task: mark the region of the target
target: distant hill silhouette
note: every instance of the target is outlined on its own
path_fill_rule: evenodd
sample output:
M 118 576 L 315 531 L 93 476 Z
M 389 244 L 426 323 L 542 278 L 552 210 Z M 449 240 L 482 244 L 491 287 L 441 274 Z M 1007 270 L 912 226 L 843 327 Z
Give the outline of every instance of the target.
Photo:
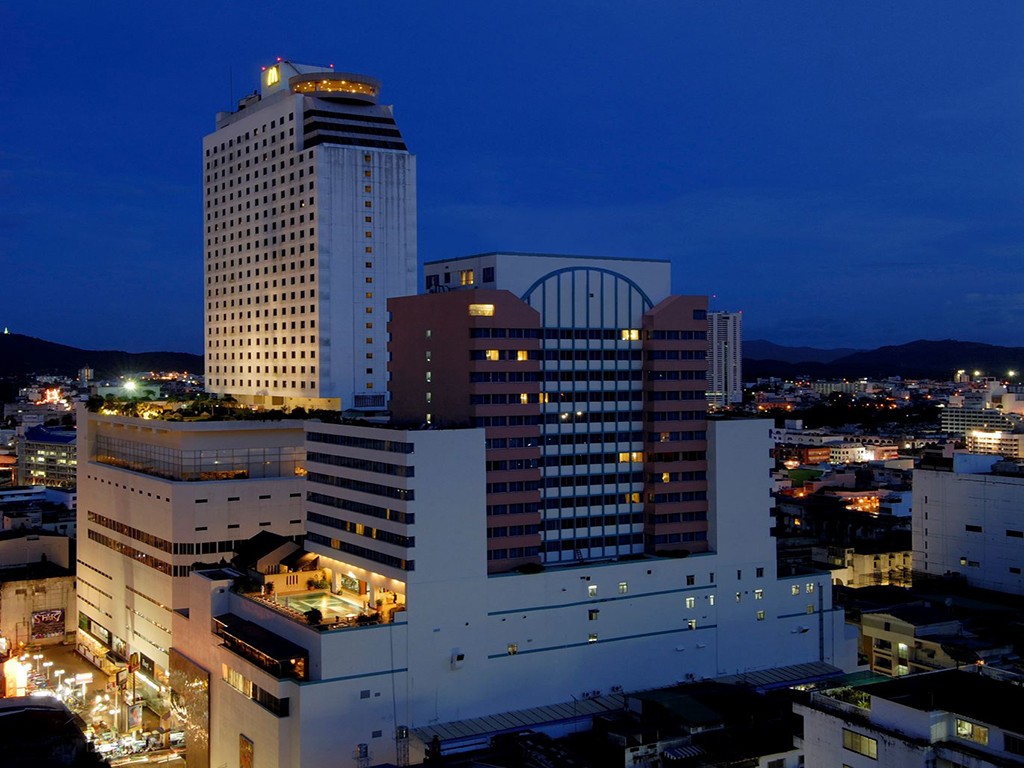
M 35 373 L 48 373 L 75 376 L 80 368 L 87 366 L 93 368 L 98 379 L 114 378 L 125 373 L 144 371 L 186 371 L 202 373 L 204 364 L 203 357 L 195 354 L 175 352 L 159 352 L 131 353 L 120 351 L 107 351 L 85 350 L 19 334 L 0 334 L 0 377 L 15 377 Z
M 786 359 L 757 359 L 745 354 L 743 376 L 746 381 L 769 376 L 792 378 L 803 376 L 826 379 L 900 376 L 907 378 L 932 378 L 950 380 L 958 369 L 970 371 L 979 370 L 986 376 L 1005 377 L 1010 370 L 1024 373 L 1024 347 L 1007 347 L 948 339 L 935 341 L 920 340 L 901 345 L 885 346 L 871 351 L 859 351 L 827 361 L 792 362 Z
M 870 350 L 820 349 L 805 347 L 787 347 L 762 340 L 744 341 L 744 380 L 749 381 L 763 377 L 794 378 L 800 376 L 826 379 L 894 376 L 951 379 L 957 369 L 980 370 L 986 375 L 1005 377 L 1009 370 L 1019 371 L 1024 382 L 1024 347 L 1007 347 L 948 339 L 935 341 L 922 340 Z M 124 373 L 144 371 L 203 371 L 204 361 L 201 355 L 177 352 L 132 353 L 107 350 L 84 350 L 19 334 L 0 334 L 0 378 L 18 377 L 33 373 L 51 373 L 74 376 L 81 367 L 89 366 L 95 370 L 97 379 L 114 378 Z M 754 356 L 769 353 L 770 357 Z
M 781 345 L 765 340 L 750 340 L 744 339 L 742 343 L 744 356 L 753 360 L 775 360 L 792 363 L 811 362 L 827 363 L 864 350 L 852 348 L 823 349 L 810 347 L 790 347 Z

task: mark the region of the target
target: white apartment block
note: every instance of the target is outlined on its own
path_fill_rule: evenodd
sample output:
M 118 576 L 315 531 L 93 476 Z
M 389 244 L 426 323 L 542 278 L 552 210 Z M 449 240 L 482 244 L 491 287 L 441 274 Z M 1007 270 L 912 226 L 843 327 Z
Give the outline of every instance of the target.
M 1024 591 L 1024 475 L 1010 470 L 1017 465 L 998 465 L 999 456 L 956 453 L 952 471 L 915 469 L 913 482 L 916 507 L 913 517 L 913 556 L 915 570 L 934 576 L 957 574 L 975 587 L 1019 594 Z
M 1006 413 L 1000 410 L 989 406 L 981 407 L 968 403 L 958 406 L 954 402 L 954 397 L 951 397 L 949 406 L 943 409 L 940 415 L 940 427 L 943 432 L 965 436 L 975 431 L 1004 432 L 1011 432 L 1022 427 L 1022 420 L 1018 414 Z
M 766 422 L 739 421 L 709 423 L 709 534 L 716 550 L 683 558 L 645 557 L 550 568 L 541 572 L 487 575 L 484 429 L 404 430 L 308 423 L 310 457 L 307 549 L 317 554 L 340 593 L 394 595 L 390 622 L 366 626 L 314 627 L 231 588 L 231 574 L 221 570 L 190 575 L 188 604 L 174 615 L 173 685 L 200 693 L 187 709 L 201 715 L 187 730 L 200 743 L 208 736 L 210 765 L 233 764 L 243 743 L 260 764 L 326 766 L 365 756 L 366 764 L 422 758 L 425 728 L 542 705 L 567 704 L 602 695 L 812 661 L 851 667 L 855 643 L 833 602 L 827 573 L 778 578 L 768 495 L 769 447 Z M 216 713 L 216 728 L 203 721 L 203 712 Z
M 718 407 L 742 403 L 742 312 L 708 311 L 708 385 L 707 398 L 710 405 Z
M 175 588 L 185 583 L 195 562 L 213 563 L 231 558 L 235 543 L 266 530 L 290 537 L 303 534 L 301 469 L 305 455 L 301 421 L 225 421 L 179 422 L 101 415 L 80 408 L 78 414 L 78 578 L 79 642 L 99 660 L 110 652 L 123 661 L 136 651 L 146 658 L 143 668 L 153 682 L 164 682 L 171 640 L 171 610 L 177 606 Z
M 1024 434 L 1019 433 L 985 430 L 969 430 L 965 436 L 967 451 L 971 453 L 989 454 L 1016 459 L 1024 459 Z
M 262 71 L 261 90 L 241 100 L 235 112 L 218 114 L 215 132 L 204 138 L 205 348 L 207 390 L 257 405 L 350 408 L 383 408 L 386 404 L 386 300 L 416 291 L 416 160 L 408 151 L 389 106 L 377 104 L 381 84 L 374 78 L 281 61 Z

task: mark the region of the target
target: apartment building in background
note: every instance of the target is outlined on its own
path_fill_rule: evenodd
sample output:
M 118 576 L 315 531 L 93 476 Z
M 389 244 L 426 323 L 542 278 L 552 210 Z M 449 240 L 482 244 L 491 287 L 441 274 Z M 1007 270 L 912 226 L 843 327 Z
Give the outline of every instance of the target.
M 76 440 L 77 436 L 74 428 L 63 428 L 43 426 L 23 427 L 16 437 L 18 483 L 25 486 L 45 486 L 59 488 L 74 488 L 76 481 L 76 463 L 77 457 Z
M 708 352 L 709 356 L 707 401 L 713 407 L 722 407 L 742 403 L 743 388 L 742 383 L 742 312 L 710 311 L 708 315 Z

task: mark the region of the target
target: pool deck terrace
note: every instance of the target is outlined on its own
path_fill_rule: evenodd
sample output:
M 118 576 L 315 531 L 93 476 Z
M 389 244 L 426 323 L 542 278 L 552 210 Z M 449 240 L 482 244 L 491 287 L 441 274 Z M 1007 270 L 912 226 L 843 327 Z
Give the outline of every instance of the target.
M 394 620 L 395 606 L 386 606 L 380 611 L 361 608 L 355 604 L 354 598 L 344 598 L 339 595 L 318 590 L 311 591 L 265 595 L 258 592 L 240 593 L 243 597 L 253 600 L 290 619 L 306 626 L 310 626 L 305 614 L 310 608 L 315 608 L 321 612 L 322 620 L 316 627 L 322 631 L 388 623 Z

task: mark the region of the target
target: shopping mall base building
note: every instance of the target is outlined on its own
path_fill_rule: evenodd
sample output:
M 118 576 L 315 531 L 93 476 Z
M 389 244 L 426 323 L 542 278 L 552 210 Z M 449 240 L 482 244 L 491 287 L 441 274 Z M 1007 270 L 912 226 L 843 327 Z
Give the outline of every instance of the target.
M 306 549 L 316 554 L 336 593 L 355 583 L 364 594 L 385 595 L 394 607 L 385 623 L 310 626 L 300 613 L 284 610 L 225 568 L 193 571 L 173 617 L 170 680 L 181 708 L 188 716 L 189 765 L 258 765 L 327 766 L 417 761 L 439 726 L 475 718 L 548 705 L 584 706 L 581 702 L 616 693 L 818 660 L 847 669 L 854 665 L 855 641 L 833 604 L 827 573 L 778 578 L 770 514 L 768 421 L 709 421 L 708 426 L 708 551 L 686 557 L 643 555 L 488 575 L 487 524 L 480 511 L 487 503 L 485 429 L 398 429 L 307 423 L 308 487 L 344 489 L 343 494 L 309 493 Z M 343 509 L 379 519 L 388 529 L 349 531 L 338 516 Z

